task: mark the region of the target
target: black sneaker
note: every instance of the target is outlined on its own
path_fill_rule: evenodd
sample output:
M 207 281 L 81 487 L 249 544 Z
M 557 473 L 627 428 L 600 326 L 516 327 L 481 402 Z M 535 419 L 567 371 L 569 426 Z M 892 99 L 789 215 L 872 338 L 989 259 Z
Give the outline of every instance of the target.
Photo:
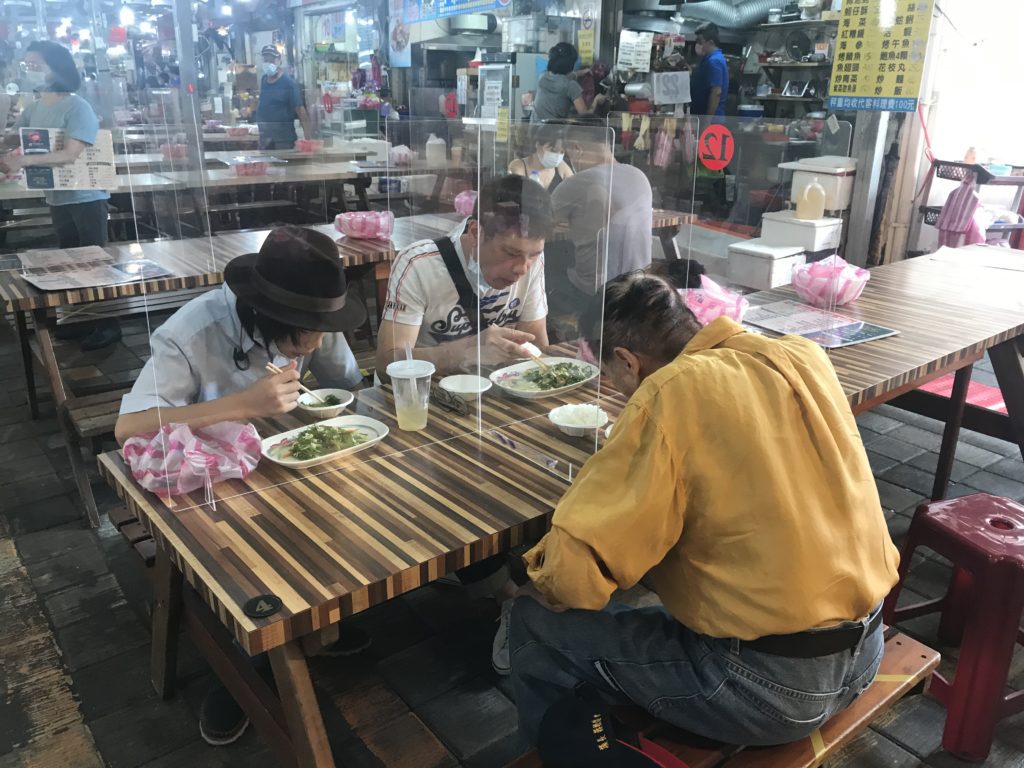
M 80 349 L 87 352 L 102 349 L 118 342 L 122 339 L 122 332 L 119 321 L 115 320 L 102 322 L 80 343 Z
M 201 705 L 200 716 L 200 733 L 204 741 L 212 746 L 224 746 L 235 742 L 242 736 L 249 724 L 249 719 L 225 687 L 217 683 L 207 694 Z
M 365 631 L 357 627 L 350 627 L 343 625 L 340 628 L 339 640 L 323 648 L 317 655 L 332 657 L 341 657 L 354 655 L 367 649 L 372 643 L 372 637 Z

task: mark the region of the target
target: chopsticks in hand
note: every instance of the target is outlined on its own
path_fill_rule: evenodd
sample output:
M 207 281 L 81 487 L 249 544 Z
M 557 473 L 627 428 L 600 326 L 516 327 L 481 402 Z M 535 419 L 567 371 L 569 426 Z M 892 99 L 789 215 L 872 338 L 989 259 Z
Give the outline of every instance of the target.
M 308 394 L 321 404 L 326 406 L 328 404 L 325 401 L 300 382 L 299 383 L 301 390 Z M 272 363 L 268 363 L 266 368 L 270 373 L 277 374 L 283 373 L 284 371 Z
M 542 351 L 531 342 L 526 342 L 521 345 L 530 355 L 534 361 L 540 365 L 545 371 L 551 367 L 541 358 Z

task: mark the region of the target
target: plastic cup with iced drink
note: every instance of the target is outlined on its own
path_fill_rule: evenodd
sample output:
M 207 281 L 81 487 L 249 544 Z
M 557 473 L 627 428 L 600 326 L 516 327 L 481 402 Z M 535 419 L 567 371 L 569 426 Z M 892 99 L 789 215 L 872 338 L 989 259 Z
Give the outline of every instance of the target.
M 417 360 L 400 360 L 387 365 L 386 372 L 392 383 L 397 419 L 399 428 L 405 431 L 422 431 L 427 425 L 431 378 L 435 371 L 435 365 L 429 361 Z

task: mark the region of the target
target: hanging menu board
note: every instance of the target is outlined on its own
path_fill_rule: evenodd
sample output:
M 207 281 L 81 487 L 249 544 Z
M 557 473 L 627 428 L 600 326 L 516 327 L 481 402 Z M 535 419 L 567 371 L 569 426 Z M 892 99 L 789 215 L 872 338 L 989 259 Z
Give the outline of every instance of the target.
M 648 72 L 650 68 L 651 53 L 654 35 L 652 32 L 639 32 L 628 30 L 621 30 L 620 35 L 617 65 L 619 69 L 627 69 L 636 72 Z
M 829 109 L 835 109 L 912 112 L 916 111 L 922 78 L 932 13 L 933 0 L 890 0 L 886 3 L 875 0 L 845 0 L 837 38 L 830 85 Z

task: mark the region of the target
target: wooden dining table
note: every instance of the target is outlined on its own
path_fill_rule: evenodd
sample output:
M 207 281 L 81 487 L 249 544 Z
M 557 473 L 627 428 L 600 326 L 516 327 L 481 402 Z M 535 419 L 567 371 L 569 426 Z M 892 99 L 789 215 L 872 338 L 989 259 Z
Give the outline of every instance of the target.
M 202 490 L 167 501 L 144 490 L 134 480 L 117 452 L 100 456 L 101 473 L 157 543 L 151 672 L 155 687 L 165 698 L 173 693 L 178 625 L 183 618 L 198 646 L 284 765 L 321 768 L 334 765 L 303 653 L 317 645 L 312 640 L 344 619 L 460 568 L 541 536 L 555 505 L 585 461 L 604 441 L 601 435 L 583 439 L 565 437 L 547 420 L 547 410 L 564 402 L 598 401 L 615 419 L 625 401 L 597 380 L 566 395 L 534 401 L 515 400 L 493 390 L 461 416 L 432 403 L 427 430 L 413 433 L 397 430 L 388 388 L 361 390 L 351 411 L 383 421 L 391 431 L 378 446 L 322 467 L 294 472 L 265 460 L 245 479 L 215 485 L 213 505 Z M 875 269 L 861 299 L 841 308 L 844 315 L 899 330 L 896 336 L 832 351 L 829 356 L 855 413 L 892 400 L 937 377 L 954 372 L 960 385 L 984 351 L 991 353 L 1009 410 L 1010 428 L 1024 451 L 1024 356 L 1024 276 L 988 272 L 965 260 L 943 261 L 925 257 Z M 251 656 L 268 651 L 279 693 L 275 696 L 236 648 Z M 948 408 L 943 450 L 955 445 L 963 409 L 954 397 Z M 260 435 L 272 435 L 297 425 L 300 416 L 259 422 Z M 754 304 L 793 298 L 789 289 L 753 294 Z
M 148 258 L 169 271 L 169 276 L 147 280 L 55 291 L 42 291 L 27 281 L 18 270 L 0 270 L 0 298 L 5 314 L 12 315 L 21 350 L 30 410 L 33 420 L 39 416 L 34 363 L 39 364 L 49 385 L 59 411 L 65 412 L 75 404 L 75 397 L 58 362 L 53 340 L 56 323 L 55 310 L 121 299 L 151 299 L 167 293 L 214 287 L 222 283 L 224 266 L 235 256 L 258 251 L 271 229 L 230 232 L 200 238 L 108 245 L 105 250 L 119 262 Z M 358 278 L 379 261 L 393 259 L 398 250 L 416 241 L 450 229 L 446 219 L 432 215 L 396 219 L 392 241 L 385 248 L 367 241 L 355 241 L 342 237 L 331 224 L 313 228 L 339 240 L 339 255 L 344 266 Z M 60 422 L 65 435 L 77 489 L 91 523 L 98 524 L 97 509 L 72 424 L 62 416 Z M 30 315 L 34 329 L 34 345 L 27 326 Z

